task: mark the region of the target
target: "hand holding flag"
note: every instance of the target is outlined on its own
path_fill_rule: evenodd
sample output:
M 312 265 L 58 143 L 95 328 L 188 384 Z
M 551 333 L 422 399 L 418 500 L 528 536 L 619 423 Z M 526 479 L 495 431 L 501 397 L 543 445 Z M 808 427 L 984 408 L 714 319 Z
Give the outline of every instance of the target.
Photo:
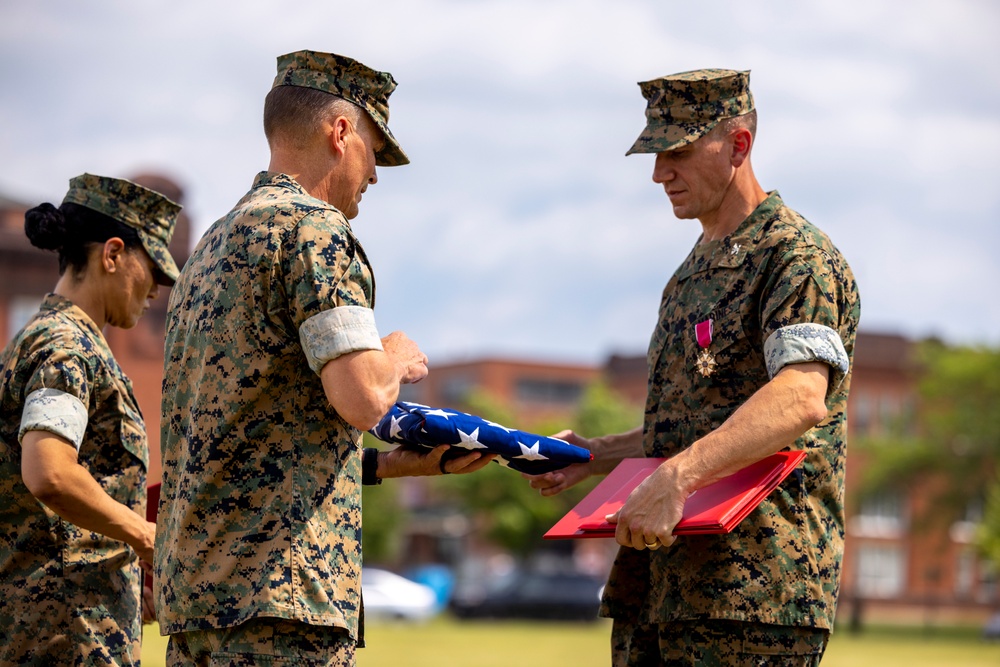
M 560 439 L 538 435 L 514 429 L 459 411 L 433 408 L 415 403 L 397 402 L 370 432 L 384 442 L 423 447 L 428 449 L 445 444 L 452 445 L 450 452 L 457 450 L 482 450 L 498 454 L 498 461 L 509 468 L 530 474 L 540 474 L 560 469 L 573 463 L 583 463 L 591 460 L 590 452 Z

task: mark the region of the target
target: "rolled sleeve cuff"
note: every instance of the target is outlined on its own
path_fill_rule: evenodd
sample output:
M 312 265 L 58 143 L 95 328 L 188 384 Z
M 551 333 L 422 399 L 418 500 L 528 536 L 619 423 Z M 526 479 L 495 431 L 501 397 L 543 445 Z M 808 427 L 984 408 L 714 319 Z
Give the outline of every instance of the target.
M 351 352 L 363 350 L 383 350 L 382 344 L 375 323 L 373 309 L 361 306 L 340 306 L 320 313 L 306 320 L 299 329 L 300 341 L 310 367 L 318 375 L 326 363 L 338 357 Z
M 764 351 L 768 373 L 772 379 L 785 365 L 818 361 L 827 363 L 834 371 L 829 383 L 828 394 L 838 388 L 846 376 L 850 368 L 850 361 L 840 336 L 834 329 L 820 324 L 805 323 L 783 327 L 772 333 L 765 342 Z
M 29 431 L 45 431 L 53 433 L 73 443 L 79 452 L 88 422 L 88 411 L 83 402 L 77 397 L 55 389 L 41 388 L 28 395 L 22 413 L 22 417 L 18 435 L 19 443 L 23 438 L 24 434 Z

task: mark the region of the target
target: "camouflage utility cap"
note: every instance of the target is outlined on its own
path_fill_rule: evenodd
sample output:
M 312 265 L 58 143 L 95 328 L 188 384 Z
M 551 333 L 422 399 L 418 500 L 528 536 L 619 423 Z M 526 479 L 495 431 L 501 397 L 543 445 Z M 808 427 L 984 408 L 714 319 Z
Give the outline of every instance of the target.
M 157 275 L 157 283 L 172 286 L 179 273 L 178 268 L 168 249 L 169 244 L 181 206 L 163 195 L 127 180 L 93 175 L 85 173 L 70 180 L 70 187 L 62 203 L 74 203 L 106 215 L 136 230 L 144 248 L 162 275 Z
M 316 89 L 350 101 L 366 111 L 385 137 L 385 145 L 376 155 L 376 165 L 381 166 L 401 166 L 409 163 L 409 159 L 401 148 L 388 127 L 389 112 L 388 98 L 396 87 L 396 83 L 391 74 L 374 70 L 353 59 L 335 54 L 317 52 L 304 50 L 280 56 L 277 60 L 277 74 L 272 87 L 287 85 Z
M 693 142 L 711 130 L 723 119 L 747 114 L 754 109 L 753 99 L 749 89 L 749 71 L 741 71 L 718 69 L 702 69 L 673 75 L 639 83 L 643 97 L 647 100 L 646 127 L 626 154 L 666 152 Z

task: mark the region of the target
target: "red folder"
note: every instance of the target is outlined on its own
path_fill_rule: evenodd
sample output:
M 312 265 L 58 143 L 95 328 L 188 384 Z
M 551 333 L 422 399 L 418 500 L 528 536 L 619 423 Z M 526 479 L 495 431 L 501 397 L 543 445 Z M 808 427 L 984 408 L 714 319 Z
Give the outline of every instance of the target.
M 147 486 L 147 504 L 146 515 L 147 521 L 155 523 L 157 515 L 158 505 L 160 495 L 161 483 L 157 483 L 152 485 Z
M 737 472 L 691 494 L 686 501 L 682 518 L 672 532 L 676 535 L 729 533 L 742 520 L 799 465 L 806 455 L 805 451 L 782 451 L 764 458 Z M 616 526 L 605 521 L 605 517 L 618 511 L 633 490 L 667 458 L 634 458 L 625 459 L 567 514 L 545 533 L 544 539 L 614 537 Z

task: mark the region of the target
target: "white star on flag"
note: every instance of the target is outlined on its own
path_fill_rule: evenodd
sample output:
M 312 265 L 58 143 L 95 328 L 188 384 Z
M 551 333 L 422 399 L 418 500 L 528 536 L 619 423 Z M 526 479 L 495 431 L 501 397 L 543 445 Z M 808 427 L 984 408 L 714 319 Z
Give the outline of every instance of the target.
M 390 430 L 390 437 L 394 438 L 401 432 L 401 428 L 400 424 L 407 415 L 402 415 L 398 417 L 393 416 L 391 419 Z
M 547 457 L 539 453 L 540 441 L 536 441 L 534 445 L 529 448 L 522 443 L 518 442 L 518 444 L 521 450 L 522 454 L 513 458 L 524 459 L 531 461 L 542 460 L 547 460 Z
M 457 443 L 457 446 L 462 446 L 468 449 L 485 449 L 487 446 L 478 441 L 479 431 L 478 427 L 473 430 L 471 434 L 464 433 L 461 429 L 457 429 L 460 439 L 460 443 Z
M 425 414 L 429 416 L 438 416 L 442 417 L 446 419 L 451 415 L 442 409 L 434 409 L 432 410 L 427 410 Z

